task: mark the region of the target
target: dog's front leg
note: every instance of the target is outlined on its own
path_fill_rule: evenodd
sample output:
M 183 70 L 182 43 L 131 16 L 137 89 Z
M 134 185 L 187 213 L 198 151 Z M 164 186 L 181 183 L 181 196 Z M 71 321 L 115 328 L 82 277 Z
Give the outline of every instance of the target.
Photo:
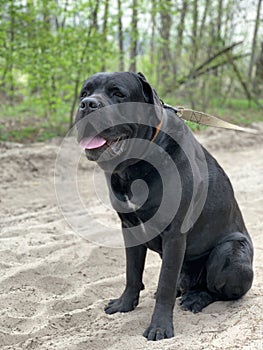
M 163 233 L 163 254 L 162 263 L 158 286 L 156 294 L 156 302 L 150 325 L 145 331 L 143 335 L 149 340 L 161 340 L 161 339 L 173 337 L 174 333 L 173 326 L 173 312 L 176 296 L 176 288 L 184 257 L 186 245 L 186 235 L 179 233 L 175 235 L 171 232 Z
M 145 288 L 142 282 L 142 278 L 145 260 L 146 254 L 146 248 L 142 245 L 132 247 L 128 247 L 125 249 L 126 253 L 126 287 L 120 298 L 111 300 L 105 308 L 105 312 L 108 314 L 112 314 L 118 312 L 127 312 L 133 310 L 138 304 L 140 291 Z

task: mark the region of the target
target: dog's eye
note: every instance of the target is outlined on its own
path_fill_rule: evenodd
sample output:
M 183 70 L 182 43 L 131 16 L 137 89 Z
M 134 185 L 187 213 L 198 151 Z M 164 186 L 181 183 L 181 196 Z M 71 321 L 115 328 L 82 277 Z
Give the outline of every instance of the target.
M 81 98 L 83 98 L 87 96 L 87 92 L 85 91 L 84 90 L 81 94 Z
M 121 97 L 119 98 L 124 98 L 125 96 L 122 92 L 118 91 L 117 91 L 115 93 L 114 91 L 114 96 Z

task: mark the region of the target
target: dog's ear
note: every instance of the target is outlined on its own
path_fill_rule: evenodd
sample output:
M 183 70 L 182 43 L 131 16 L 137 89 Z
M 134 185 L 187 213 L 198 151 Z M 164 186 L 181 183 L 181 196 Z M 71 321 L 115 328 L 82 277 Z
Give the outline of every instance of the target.
M 152 104 L 155 104 L 161 106 L 161 101 L 156 92 L 147 81 L 144 75 L 140 72 L 139 71 L 136 75 L 140 82 L 142 86 L 142 89 L 145 100 L 145 102 Z

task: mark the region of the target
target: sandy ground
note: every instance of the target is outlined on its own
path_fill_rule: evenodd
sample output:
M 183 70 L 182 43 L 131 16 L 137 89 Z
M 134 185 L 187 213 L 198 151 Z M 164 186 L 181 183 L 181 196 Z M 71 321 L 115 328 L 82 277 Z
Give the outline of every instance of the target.
M 149 322 L 154 304 L 153 294 L 156 289 L 160 261 L 158 256 L 152 252 L 148 253 L 144 280 L 146 288 L 141 294 L 140 304 L 135 311 L 124 314 L 106 315 L 103 310 L 108 299 L 119 296 L 123 288 L 125 280 L 124 253 L 122 249 L 99 247 L 81 238 L 68 226 L 57 205 L 54 187 L 53 172 L 58 146 L 58 141 L 28 145 L 9 143 L 0 143 L 0 206 L 1 210 L 0 225 L 0 349 L 50 349 L 76 350 L 123 349 L 135 350 L 202 349 L 263 349 L 263 343 L 263 309 L 262 297 L 263 287 L 262 273 L 263 259 L 263 238 L 262 234 L 263 208 L 263 123 L 254 126 L 261 132 L 257 136 L 225 130 L 210 129 L 198 135 L 203 144 L 211 151 L 228 173 L 232 182 L 248 228 L 254 241 L 255 251 L 254 269 L 255 275 L 253 287 L 243 299 L 233 302 L 217 302 L 209 306 L 201 313 L 195 315 L 180 309 L 177 302 L 174 312 L 175 337 L 161 342 L 148 342 L 141 335 Z M 79 169 L 83 177 L 89 181 L 90 173 L 89 166 Z M 102 210 L 95 207 L 95 214 Z

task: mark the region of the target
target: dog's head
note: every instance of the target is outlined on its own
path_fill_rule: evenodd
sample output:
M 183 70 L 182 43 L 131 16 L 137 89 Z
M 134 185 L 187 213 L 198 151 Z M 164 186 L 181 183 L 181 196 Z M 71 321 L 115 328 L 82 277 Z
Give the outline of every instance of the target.
M 158 125 L 160 121 L 158 113 L 153 113 L 154 109 L 152 105 L 161 107 L 161 103 L 156 92 L 147 81 L 143 74 L 139 73 L 123 72 L 118 73 L 97 73 L 85 81 L 82 87 L 80 95 L 80 101 L 76 119 L 78 134 L 78 140 L 80 144 L 85 150 L 87 158 L 99 162 L 106 161 L 102 155 L 107 151 L 109 159 L 120 156 L 127 151 L 124 141 L 132 138 L 151 139 L 156 131 L 154 127 Z M 151 112 L 145 108 L 143 114 L 136 109 L 139 104 L 140 107 L 146 103 L 150 106 Z M 149 127 L 149 122 L 153 127 Z

